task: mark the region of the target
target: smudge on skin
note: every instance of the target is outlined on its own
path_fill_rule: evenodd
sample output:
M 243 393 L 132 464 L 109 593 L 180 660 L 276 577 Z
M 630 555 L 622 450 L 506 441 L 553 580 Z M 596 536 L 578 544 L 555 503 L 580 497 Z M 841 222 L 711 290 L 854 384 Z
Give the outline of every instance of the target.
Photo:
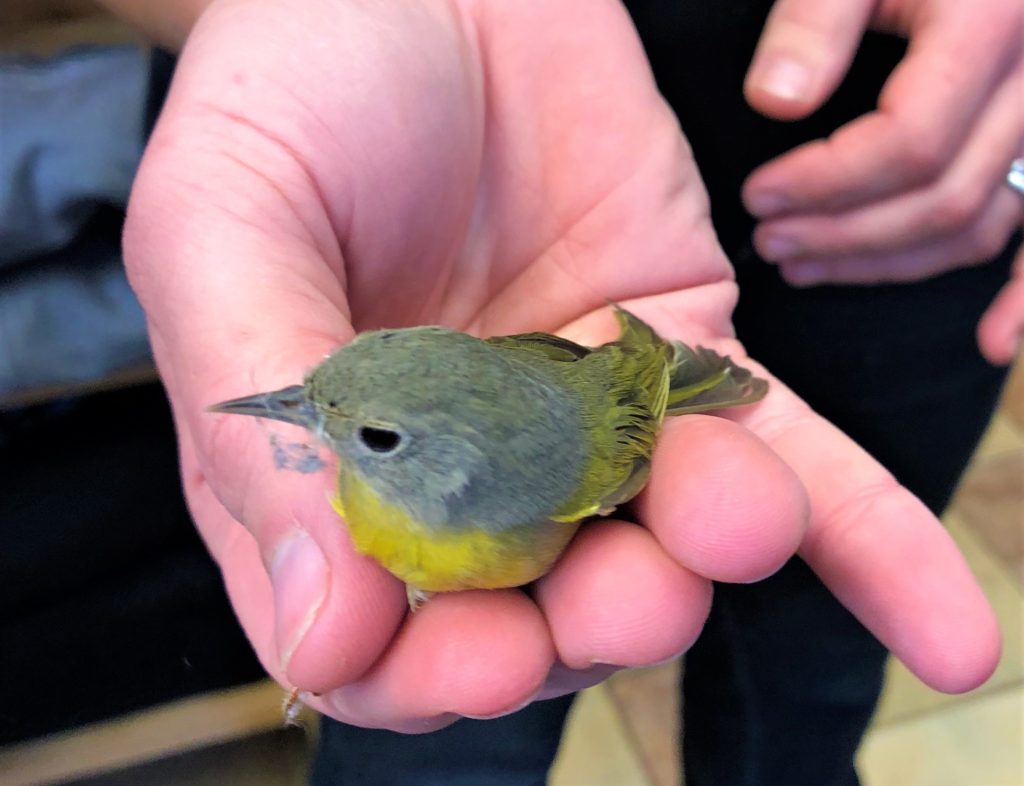
M 305 474 L 315 473 L 323 469 L 327 465 L 314 447 L 305 443 L 295 442 L 281 443 L 276 436 L 272 435 L 270 440 L 273 452 L 273 460 L 276 468 L 294 471 Z

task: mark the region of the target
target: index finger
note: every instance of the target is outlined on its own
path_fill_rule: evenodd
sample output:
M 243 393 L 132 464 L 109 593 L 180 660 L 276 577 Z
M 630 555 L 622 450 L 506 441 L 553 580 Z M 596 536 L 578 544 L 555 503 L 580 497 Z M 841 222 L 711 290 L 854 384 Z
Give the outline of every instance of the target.
M 928 183 L 944 170 L 946 164 L 965 139 L 999 81 L 1020 59 L 1022 46 L 1020 38 L 1021 10 L 1014 4 L 989 4 L 992 13 L 979 13 L 976 7 L 965 4 L 946 4 L 944 16 L 923 20 L 921 29 L 913 35 L 907 55 L 892 74 L 881 94 L 877 110 L 840 128 L 830 138 L 809 143 L 755 170 L 744 186 L 744 200 L 751 212 L 760 218 L 789 212 L 838 210 L 865 203 Z

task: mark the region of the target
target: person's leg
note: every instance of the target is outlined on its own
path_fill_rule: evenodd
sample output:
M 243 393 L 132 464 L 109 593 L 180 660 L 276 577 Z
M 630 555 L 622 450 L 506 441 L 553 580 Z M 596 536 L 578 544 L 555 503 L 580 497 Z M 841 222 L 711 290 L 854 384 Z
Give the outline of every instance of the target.
M 870 451 L 936 512 L 942 511 L 992 411 L 1005 374 L 982 361 L 973 339 L 976 321 L 1007 274 L 1009 253 L 998 262 L 907 287 L 829 288 L 801 291 L 787 288 L 767 266 L 741 270 L 742 302 L 736 316 L 737 328 L 748 349 L 825 415 Z M 718 585 L 711 616 L 696 646 L 687 654 L 684 682 L 684 764 L 688 786 L 747 784 L 759 786 L 847 786 L 858 783 L 852 760 L 880 693 L 886 650 L 844 609 L 800 560 L 794 560 L 772 578 L 751 586 Z
M 718 585 L 712 613 L 696 646 L 685 656 L 683 715 L 683 763 L 687 786 L 846 786 L 857 783 L 852 767 L 853 756 L 877 701 L 882 682 L 886 650 L 835 599 L 800 560 L 793 560 L 774 577 L 755 585 Z
M 566 697 L 533 703 L 521 711 L 502 718 L 483 721 L 464 719 L 445 729 L 425 735 L 406 735 L 380 730 L 363 729 L 329 720 L 323 721 L 321 744 L 311 774 L 311 786 L 542 786 L 556 754 L 564 721 L 574 697 Z
M 1007 275 L 1008 255 L 998 263 L 906 286 L 789 288 L 749 245 L 754 222 L 739 200 L 743 181 L 756 166 L 805 142 L 828 136 L 834 129 L 874 109 L 881 86 L 904 53 L 903 41 L 876 34 L 867 35 L 847 78 L 824 107 L 802 122 L 779 123 L 757 114 L 744 102 L 743 79 L 773 0 L 735 0 L 726 6 L 715 0 L 627 0 L 662 92 L 679 117 L 711 196 L 712 216 L 723 247 L 737 267 L 741 298 L 734 323 L 749 352 L 876 457 L 936 512 L 942 509 L 991 412 L 1004 375 L 983 362 L 973 339 L 976 321 Z M 857 783 L 851 759 L 876 702 L 885 652 L 798 561 L 771 579 L 750 587 L 719 586 L 706 629 L 687 658 L 684 691 L 684 766 L 690 786 L 746 784 L 800 786 Z

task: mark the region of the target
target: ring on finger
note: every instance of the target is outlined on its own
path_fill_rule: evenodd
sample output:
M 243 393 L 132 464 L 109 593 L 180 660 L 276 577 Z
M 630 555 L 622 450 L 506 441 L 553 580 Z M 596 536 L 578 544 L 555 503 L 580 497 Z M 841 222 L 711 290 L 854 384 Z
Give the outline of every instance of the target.
M 1006 182 L 1009 187 L 1020 195 L 1024 197 L 1024 158 L 1019 158 L 1012 161 L 1006 177 Z

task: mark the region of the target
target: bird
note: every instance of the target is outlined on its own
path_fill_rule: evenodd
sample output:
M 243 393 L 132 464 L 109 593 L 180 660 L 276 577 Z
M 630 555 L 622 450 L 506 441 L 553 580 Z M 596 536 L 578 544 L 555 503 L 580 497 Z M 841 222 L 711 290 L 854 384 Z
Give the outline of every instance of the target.
M 472 589 L 498 589 L 526 585 L 549 572 L 585 520 L 607 515 L 640 493 L 648 478 L 656 439 L 666 417 L 751 404 L 765 397 L 769 383 L 708 348 L 665 340 L 634 314 L 613 304 L 620 331 L 618 339 L 592 348 L 546 332 L 478 338 L 449 328 L 430 326 L 365 331 L 337 350 L 305 376 L 304 383 L 217 403 L 209 411 L 272 419 L 305 427 L 338 458 L 337 485 L 331 504 L 346 523 L 355 550 L 372 558 L 406 585 L 408 604 L 414 612 L 431 594 Z

